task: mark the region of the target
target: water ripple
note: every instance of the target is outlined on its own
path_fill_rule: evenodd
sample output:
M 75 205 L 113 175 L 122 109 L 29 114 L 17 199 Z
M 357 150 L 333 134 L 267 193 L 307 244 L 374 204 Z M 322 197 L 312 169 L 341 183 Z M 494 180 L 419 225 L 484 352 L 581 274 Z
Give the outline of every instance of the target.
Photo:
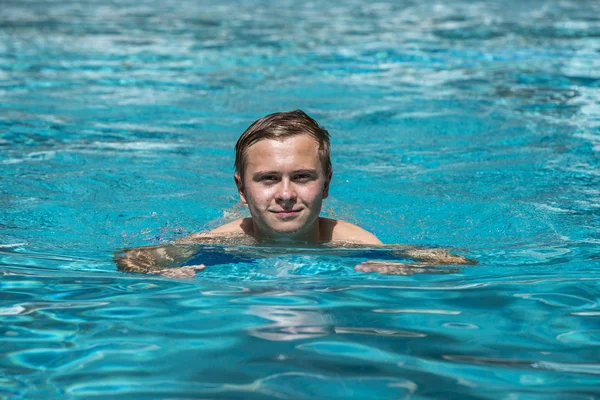
M 2 344 L 0 397 L 17 398 L 462 398 L 594 398 L 598 396 L 599 292 L 598 246 L 599 172 L 600 7 L 598 1 L 434 1 L 374 2 L 343 0 L 335 4 L 281 0 L 276 7 L 266 1 L 112 1 L 3 1 L 0 18 L 0 312 Z M 451 247 L 480 261 L 477 266 L 443 269 L 444 274 L 389 276 L 357 274 L 352 267 L 368 258 L 394 259 L 378 250 L 361 256 L 346 249 L 336 254 L 238 249 L 245 259 L 212 266 L 189 281 L 118 272 L 111 255 L 123 247 L 163 243 L 228 219 L 222 209 L 241 215 L 231 178 L 232 145 L 252 120 L 271 111 L 304 108 L 331 131 L 335 175 L 326 215 L 354 221 L 387 242 Z

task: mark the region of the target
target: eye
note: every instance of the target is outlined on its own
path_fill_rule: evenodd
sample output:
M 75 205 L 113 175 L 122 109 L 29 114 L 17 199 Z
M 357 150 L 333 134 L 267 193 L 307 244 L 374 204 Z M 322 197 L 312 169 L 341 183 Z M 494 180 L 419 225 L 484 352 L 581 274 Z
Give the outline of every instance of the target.
M 304 182 L 308 182 L 312 177 L 310 174 L 306 173 L 299 173 L 294 176 L 294 181 L 302 183 Z
M 264 175 L 259 178 L 259 181 L 265 183 L 270 184 L 268 183 L 273 183 L 277 182 L 278 179 L 279 178 L 273 175 Z

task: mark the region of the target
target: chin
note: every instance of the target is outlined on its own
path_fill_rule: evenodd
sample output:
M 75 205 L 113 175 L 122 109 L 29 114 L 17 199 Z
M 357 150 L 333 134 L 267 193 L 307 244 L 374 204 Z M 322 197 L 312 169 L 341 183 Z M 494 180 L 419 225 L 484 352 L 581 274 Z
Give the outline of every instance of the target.
M 296 233 L 301 230 L 302 227 L 294 225 L 292 226 L 279 226 L 271 227 L 271 230 L 276 233 L 282 235 L 292 235 Z
M 269 236 L 275 236 L 283 238 L 288 238 L 292 239 L 298 236 L 302 236 L 310 231 L 312 224 L 302 215 L 296 218 L 284 221 L 273 218 L 262 219 L 262 227 L 266 232 L 270 232 Z
M 279 221 L 276 223 L 269 226 L 270 230 L 274 233 L 281 236 L 294 236 L 302 232 L 306 231 L 308 227 L 306 225 L 303 221 L 298 221 L 294 220 L 292 221 L 288 221 L 283 223 Z

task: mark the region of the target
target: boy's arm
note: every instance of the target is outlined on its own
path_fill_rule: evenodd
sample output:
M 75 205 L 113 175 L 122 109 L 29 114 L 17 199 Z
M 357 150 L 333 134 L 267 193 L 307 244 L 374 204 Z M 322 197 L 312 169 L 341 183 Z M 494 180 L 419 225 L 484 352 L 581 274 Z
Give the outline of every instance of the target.
M 420 248 L 416 246 L 410 247 L 405 246 L 405 249 L 401 251 L 401 254 L 411 258 L 416 261 L 420 261 L 429 265 L 474 265 L 478 263 L 478 261 L 474 259 L 470 259 L 462 256 L 450 253 L 448 249 L 440 248 Z
M 450 273 L 457 272 L 457 269 L 438 269 L 437 266 L 448 265 L 474 265 L 479 262 L 474 259 L 470 259 L 459 255 L 451 254 L 447 249 L 437 248 L 421 248 L 414 246 L 394 245 L 384 247 L 398 248 L 403 249 L 398 251 L 399 255 L 413 259 L 417 263 L 404 263 L 389 261 L 367 261 L 360 264 L 355 267 L 355 271 L 366 272 L 377 272 L 381 274 L 406 275 L 411 275 L 419 273 Z
M 119 270 L 126 272 L 130 272 L 150 274 L 159 274 L 164 276 L 179 277 L 186 277 L 193 276 L 196 271 L 203 270 L 206 266 L 200 265 L 180 267 L 194 255 L 195 249 L 191 246 L 187 246 L 183 244 L 168 244 L 164 245 L 137 247 L 123 250 L 113 256 Z
M 114 259 L 119 270 L 126 272 L 153 274 L 158 274 L 168 277 L 193 277 L 197 271 L 205 269 L 204 265 L 181 266 L 195 255 L 197 248 L 192 244 L 222 244 L 233 240 L 240 243 L 246 243 L 249 239 L 248 235 L 241 235 L 235 226 L 242 225 L 243 221 L 239 220 L 209 232 L 199 232 L 177 240 L 171 244 L 130 248 L 114 254 Z
M 447 249 L 437 248 L 425 248 L 408 245 L 385 245 L 374 235 L 356 225 L 344 221 L 321 218 L 321 227 L 325 232 L 330 231 L 331 240 L 342 242 L 347 246 L 383 248 L 392 250 L 401 257 L 413 259 L 417 263 L 404 263 L 389 261 L 367 261 L 356 266 L 355 270 L 363 272 L 378 272 L 382 274 L 388 274 L 411 275 L 416 273 L 431 272 L 444 273 L 457 271 L 446 269 L 436 269 L 435 266 L 446 265 L 470 265 L 477 264 L 477 261 L 450 253 Z

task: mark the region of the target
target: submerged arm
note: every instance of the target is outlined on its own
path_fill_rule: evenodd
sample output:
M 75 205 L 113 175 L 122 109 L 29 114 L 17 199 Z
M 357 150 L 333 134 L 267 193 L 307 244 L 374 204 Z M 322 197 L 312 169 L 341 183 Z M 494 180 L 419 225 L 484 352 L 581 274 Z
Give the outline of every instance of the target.
M 203 265 L 181 267 L 182 265 L 194 255 L 195 251 L 194 247 L 181 244 L 166 244 L 168 245 L 148 246 L 131 248 L 115 254 L 114 259 L 119 270 L 126 272 L 130 272 L 150 274 L 160 274 L 164 276 L 183 277 L 193 276 L 196 271 L 204 269 Z
M 178 266 L 185 262 L 193 255 L 193 251 L 186 246 L 181 246 L 169 244 L 163 245 L 137 247 L 126 249 L 119 253 L 116 253 L 114 259 L 119 269 L 126 272 L 155 273 L 164 269 Z
M 474 259 L 470 259 L 462 256 L 450 253 L 448 249 L 440 248 L 422 248 L 414 247 L 403 250 L 401 254 L 405 255 L 416 261 L 420 261 L 428 265 L 474 265 L 478 263 L 478 261 Z
M 355 267 L 355 271 L 366 272 L 377 272 L 381 274 L 410 275 L 421 273 L 450 273 L 457 272 L 457 269 L 438 269 L 437 266 L 448 265 L 474 265 L 478 263 L 477 260 L 450 253 L 449 250 L 441 248 L 420 248 L 416 246 L 395 245 L 385 247 L 400 249 L 394 252 L 403 257 L 410 258 L 417 262 L 411 263 L 405 263 L 390 261 L 367 261 L 360 264 Z
M 182 266 L 193 257 L 198 250 L 197 244 L 246 244 L 254 242 L 246 235 L 206 232 L 199 232 L 178 240 L 171 244 L 138 247 L 127 249 L 115 254 L 114 259 L 119 270 L 126 272 L 130 272 L 150 274 L 158 274 L 169 277 L 193 277 L 197 271 L 205 269 L 203 264 L 198 265 Z

